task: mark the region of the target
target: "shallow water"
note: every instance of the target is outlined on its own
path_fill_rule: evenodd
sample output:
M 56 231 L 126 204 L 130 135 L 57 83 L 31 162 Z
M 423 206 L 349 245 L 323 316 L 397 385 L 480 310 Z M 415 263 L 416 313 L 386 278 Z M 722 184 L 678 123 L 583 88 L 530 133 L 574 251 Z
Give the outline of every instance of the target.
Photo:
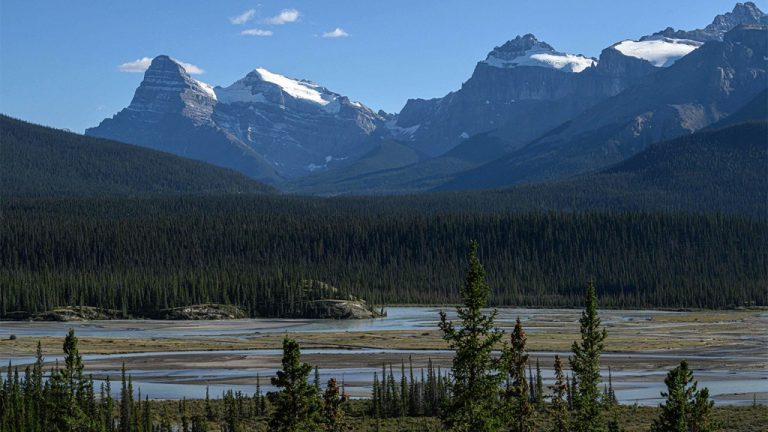
M 50 336 L 64 336 L 69 328 L 73 328 L 78 336 L 87 337 L 122 338 L 175 338 L 192 336 L 199 337 L 247 337 L 257 333 L 367 331 L 434 329 L 437 325 L 439 310 L 445 310 L 450 318 L 455 317 L 455 308 L 417 307 L 386 307 L 387 316 L 379 319 L 361 320 L 280 319 L 264 318 L 214 321 L 166 321 L 144 320 L 122 320 L 75 322 L 22 322 L 12 321 L 0 322 L 0 340 L 11 335 L 39 337 Z M 524 323 L 546 315 L 548 323 L 573 323 L 578 322 L 580 311 L 569 309 L 525 309 L 499 308 L 498 321 L 501 327 L 512 328 L 517 317 Z M 678 312 L 656 311 L 625 311 L 618 310 L 601 312 L 604 324 L 648 321 L 652 316 L 676 314 Z M 533 333 L 546 328 L 526 327 L 526 331 Z
M 666 311 L 601 311 L 602 322 L 611 331 L 634 331 L 680 338 L 699 338 L 701 326 L 717 330 L 718 325 L 729 338 L 745 342 L 737 349 L 713 349 L 682 352 L 651 351 L 603 354 L 604 363 L 614 364 L 612 375 L 616 394 L 621 403 L 659 404 L 666 366 L 684 357 L 696 366 L 710 365 L 693 371 L 701 386 L 707 386 L 717 404 L 750 405 L 755 394 L 758 401 L 768 402 L 768 352 L 764 327 L 729 335 L 729 322 L 698 323 L 691 329 L 691 321 L 655 323 L 653 317 L 686 314 Z M 268 378 L 273 375 L 279 363 L 282 352 L 275 349 L 177 352 L 154 352 L 84 356 L 88 372 L 93 373 L 98 382 L 108 375 L 112 381 L 113 392 L 119 392 L 119 367 L 124 362 L 137 390 L 155 399 L 203 398 L 208 385 L 211 397 L 219 397 L 224 390 L 231 390 L 252 394 L 255 390 L 255 378 L 258 372 L 263 392 L 271 390 Z M 100 321 L 68 323 L 50 322 L 0 322 L 0 340 L 12 334 L 30 337 L 63 337 L 70 327 L 81 337 L 161 339 L 166 338 L 246 338 L 258 333 L 323 332 L 407 330 L 433 329 L 437 326 L 439 307 L 389 307 L 387 317 L 370 320 L 317 320 L 255 319 L 217 321 Z M 374 373 L 382 371 L 376 362 L 393 362 L 395 366 L 413 356 L 417 377 L 428 357 L 445 370 L 450 366 L 451 352 L 442 350 L 357 349 L 305 349 L 301 351 L 305 360 L 321 365 L 321 382 L 334 377 L 345 383 L 347 391 L 354 397 L 368 397 Z M 502 327 L 510 328 L 518 316 L 526 325 L 526 332 L 530 334 L 546 332 L 553 327 L 577 328 L 580 310 L 520 309 L 499 308 L 498 321 Z M 567 358 L 568 353 L 532 352 L 531 357 L 541 357 L 545 386 L 552 383 L 551 363 L 555 353 Z M 13 364 L 18 365 L 33 362 L 32 357 L 13 357 Z M 451 308 L 446 308 L 450 318 L 456 315 Z M 399 367 L 395 367 L 394 376 L 399 379 Z M 7 359 L 0 359 L 1 364 L 7 364 Z

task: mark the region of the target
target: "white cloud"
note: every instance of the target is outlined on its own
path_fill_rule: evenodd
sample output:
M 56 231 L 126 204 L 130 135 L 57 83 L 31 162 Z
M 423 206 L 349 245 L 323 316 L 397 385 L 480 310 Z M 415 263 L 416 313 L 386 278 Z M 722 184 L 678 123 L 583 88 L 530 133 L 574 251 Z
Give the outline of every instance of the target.
M 188 74 L 197 75 L 205 73 L 205 71 L 199 67 L 190 63 L 183 62 L 176 59 L 172 59 L 181 65 L 186 71 Z
M 300 12 L 295 9 L 284 9 L 277 15 L 273 17 L 266 19 L 265 22 L 269 24 L 276 25 L 282 25 L 288 23 L 296 22 L 300 16 Z
M 250 9 L 237 16 L 229 18 L 231 23 L 237 25 L 241 25 L 253 19 L 256 14 L 256 9 Z
M 241 35 L 252 36 L 272 36 L 273 34 L 274 33 L 270 30 L 264 30 L 255 28 L 253 29 L 249 29 L 245 30 L 240 33 Z
M 122 72 L 135 73 L 144 73 L 149 67 L 153 59 L 149 57 L 142 57 L 142 58 L 129 62 L 124 63 L 117 66 L 117 69 Z M 177 59 L 172 59 L 177 63 L 183 67 L 188 74 L 203 74 L 205 71 L 199 67 L 193 64 L 181 61 Z
M 347 37 L 350 35 L 340 27 L 337 27 L 335 30 L 328 32 L 323 33 L 322 36 L 324 38 L 336 38 Z
M 144 57 L 134 61 L 121 64 L 116 67 L 122 72 L 137 73 L 142 73 L 151 65 L 152 58 L 148 57 Z

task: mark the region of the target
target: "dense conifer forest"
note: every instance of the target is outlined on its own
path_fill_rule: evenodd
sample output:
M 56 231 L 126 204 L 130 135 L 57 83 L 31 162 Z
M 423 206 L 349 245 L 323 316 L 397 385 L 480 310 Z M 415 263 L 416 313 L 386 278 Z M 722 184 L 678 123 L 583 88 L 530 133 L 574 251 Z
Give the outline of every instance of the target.
M 3 196 L 107 196 L 141 194 L 201 193 L 270 193 L 275 191 L 270 187 L 259 183 L 235 171 L 141 147 L 105 139 L 89 137 L 62 130 L 41 126 L 0 115 L 0 140 L 2 147 L 0 154 L 0 190 Z
M 478 239 L 493 292 L 488 301 L 493 305 L 574 307 L 582 304 L 578 289 L 592 277 L 601 288 L 602 305 L 613 308 L 680 307 L 720 308 L 768 304 L 768 229 L 765 220 L 739 216 L 648 213 L 515 213 L 480 207 L 430 208 L 414 199 L 314 199 L 279 196 L 228 196 L 106 199 L 24 199 L 3 201 L 0 241 L 0 312 L 41 311 L 64 305 L 96 306 L 129 312 L 206 303 L 240 304 L 253 316 L 295 316 L 308 280 L 324 282 L 339 288 L 339 295 L 354 294 L 376 304 L 429 304 L 457 302 L 457 286 L 465 260 L 463 252 L 470 239 Z
M 377 430 L 414 430 L 438 430 L 437 418 L 445 430 L 479 432 L 552 430 L 561 431 L 625 431 L 622 425 L 643 426 L 637 411 L 618 406 L 609 371 L 607 383 L 601 378 L 600 359 L 607 333 L 600 320 L 595 286 L 588 284 L 580 325 L 580 337 L 573 344 L 569 361 L 571 378 L 566 378 L 559 355 L 554 358 L 555 383 L 545 390 L 539 360 L 534 380 L 524 329 L 519 318 L 508 343 L 497 347 L 506 335 L 496 324 L 496 310 L 485 309 L 490 291 L 484 267 L 479 263 L 477 243 L 471 243 L 466 280 L 459 292 L 461 306 L 457 307 L 457 321 L 449 321 L 441 311 L 439 327 L 454 354 L 451 370 L 444 375 L 430 366 L 416 375 L 411 365 L 400 364 L 400 381 L 395 379 L 392 365 L 382 367 L 381 379 L 375 374 L 371 398 L 352 405 L 342 383 L 331 377 L 323 388 L 317 370 L 302 361 L 299 343 L 285 336 L 281 367 L 270 380 L 275 390 L 263 394 L 258 383 L 253 396 L 226 390 L 219 401 L 211 400 L 207 387 L 205 401 L 180 401 L 172 405 L 149 401 L 149 395 L 136 394 L 131 376 L 122 367 L 119 398 L 113 400 L 109 378 L 96 388 L 93 375 L 87 375 L 74 330 L 70 330 L 63 343 L 64 360 L 47 369 L 39 342 L 35 362 L 21 371 L 11 363 L 0 380 L 0 432 L 37 431 L 143 432 L 256 431 L 312 431 Z M 667 373 L 661 405 L 651 413 L 651 432 L 699 431 L 712 432 L 720 430 L 722 424 L 706 387 L 700 389 L 686 360 Z M 752 430 L 766 410 L 754 403 L 749 414 L 758 420 L 738 419 L 739 430 Z

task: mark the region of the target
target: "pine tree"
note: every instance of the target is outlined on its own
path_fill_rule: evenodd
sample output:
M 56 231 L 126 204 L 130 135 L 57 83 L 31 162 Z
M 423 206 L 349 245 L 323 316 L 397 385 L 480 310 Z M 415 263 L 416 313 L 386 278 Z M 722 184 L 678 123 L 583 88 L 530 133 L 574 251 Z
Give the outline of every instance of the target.
M 313 386 L 314 386 L 317 393 L 318 397 L 322 395 L 322 391 L 321 384 L 320 375 L 318 366 L 314 366 L 314 373 Z
M 540 363 L 538 357 L 536 360 L 536 368 L 535 387 L 536 389 L 535 396 L 536 394 L 535 401 L 538 409 L 542 409 L 544 405 L 544 401 L 543 380 L 541 372 Z
M 105 397 L 101 398 L 102 404 L 102 416 L 103 430 L 110 432 L 114 430 L 114 401 L 111 395 L 111 383 L 109 377 L 107 376 L 104 383 L 104 396 Z
M 306 363 L 301 363 L 299 346 L 297 342 L 286 337 L 283 342 L 283 348 L 282 369 L 277 372 L 277 376 L 271 379 L 271 384 L 281 390 L 274 392 L 269 392 L 268 397 L 274 408 L 269 424 L 272 431 L 285 432 L 309 432 L 317 430 L 317 424 L 319 408 L 319 401 L 315 387 L 308 382 L 308 377 L 312 370 L 312 366 Z
M 684 359 L 680 364 L 669 372 L 664 380 L 668 390 L 660 394 L 666 399 L 660 406 L 661 412 L 658 418 L 653 421 L 651 432 L 710 432 L 716 430 L 712 415 L 713 402 L 709 400 L 709 392 L 707 388 L 697 391 L 697 382 L 693 380 L 693 374 Z
M 443 424 L 454 431 L 464 431 L 483 432 L 500 430 L 502 422 L 501 414 L 497 408 L 499 400 L 499 384 L 503 381 L 504 372 L 499 361 L 492 356 L 492 349 L 502 340 L 503 332 L 495 326 L 496 310 L 486 316 L 481 309 L 486 305 L 490 290 L 486 281 L 485 272 L 477 256 L 478 244 L 472 241 L 468 256 L 469 268 L 465 284 L 460 292 L 463 306 L 456 308 L 460 324 L 457 328 L 448 318 L 445 312 L 441 311 L 439 326 L 444 338 L 455 352 L 453 361 L 451 391 L 452 397 L 442 415 Z
M 52 396 L 47 400 L 49 407 L 46 413 L 52 422 L 51 426 L 55 429 L 68 431 L 77 428 L 90 428 L 94 419 L 90 419 L 87 415 L 87 408 L 90 403 L 89 398 L 88 380 L 83 375 L 83 364 L 78 348 L 78 340 L 71 328 L 64 340 L 63 349 L 65 355 L 64 367 L 60 369 L 57 362 L 55 369 L 51 376 L 50 381 Z
M 212 405 L 210 401 L 209 386 L 206 386 L 205 401 L 205 413 L 208 420 L 210 421 L 214 420 L 215 416 L 213 410 Z
M 381 418 L 381 406 L 382 404 L 380 396 L 380 385 L 377 372 L 374 372 L 372 390 L 371 411 L 371 415 L 377 418 Z
M 566 396 L 568 381 L 563 372 L 563 364 L 559 355 L 556 355 L 554 364 L 555 382 L 551 387 L 552 391 L 552 401 L 550 407 L 550 411 L 552 419 L 552 432 L 568 432 L 568 408 Z
M 342 406 L 346 401 L 346 396 L 340 394 L 338 386 L 335 377 L 328 380 L 326 389 L 323 395 L 323 409 L 322 422 L 323 430 L 329 432 L 341 432 L 344 428 L 343 420 L 344 414 Z
M 129 386 L 126 376 L 125 364 L 123 362 L 121 370 L 121 393 L 119 419 L 119 432 L 132 432 L 131 427 L 133 418 L 132 411 L 132 390 Z
M 573 426 L 576 432 L 596 432 L 604 430 L 604 424 L 599 390 L 600 374 L 599 358 L 603 350 L 606 331 L 600 328 L 601 323 L 597 310 L 597 301 L 594 284 L 590 281 L 587 291 L 585 309 L 580 320 L 581 343 L 574 342 L 572 346 L 573 356 L 569 359 L 576 383 L 573 393 L 574 402 L 576 413 Z
M 521 322 L 518 318 L 511 336 L 509 349 L 505 349 L 503 357 L 504 368 L 507 372 L 509 387 L 505 393 L 505 397 L 509 412 L 511 430 L 517 432 L 528 432 L 533 431 L 531 398 L 530 394 L 529 383 L 526 379 L 525 373 L 529 357 L 526 347 L 527 338 Z

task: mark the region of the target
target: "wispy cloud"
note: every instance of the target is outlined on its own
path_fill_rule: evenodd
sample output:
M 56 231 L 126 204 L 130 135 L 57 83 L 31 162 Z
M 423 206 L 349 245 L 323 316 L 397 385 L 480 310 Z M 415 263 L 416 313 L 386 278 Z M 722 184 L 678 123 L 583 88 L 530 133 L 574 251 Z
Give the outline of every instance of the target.
M 328 32 L 323 33 L 322 36 L 324 38 L 335 38 L 348 37 L 349 35 L 346 31 L 339 27 L 338 26 L 335 30 Z
M 204 74 L 205 72 L 203 69 L 193 64 L 180 61 L 176 59 L 172 59 L 181 65 L 186 71 L 188 73 L 194 75 Z
M 255 28 L 253 29 L 249 29 L 245 30 L 240 33 L 241 35 L 252 36 L 272 36 L 273 32 L 270 30 L 266 30 Z
M 142 57 L 142 58 L 129 62 L 123 63 L 117 66 L 117 69 L 122 72 L 133 73 L 144 73 L 149 67 L 153 59 L 149 57 Z M 203 74 L 205 71 L 201 68 L 193 64 L 181 61 L 177 59 L 172 59 L 177 63 L 183 67 L 187 73 L 196 75 Z
M 295 9 L 284 9 L 277 15 L 273 17 L 264 20 L 265 23 L 273 25 L 282 25 L 288 23 L 296 22 L 300 16 L 300 12 Z
M 246 23 L 254 18 L 256 14 L 256 9 L 250 9 L 245 11 L 241 14 L 237 16 L 229 18 L 231 23 L 237 25 L 241 25 Z
M 144 57 L 134 61 L 123 63 L 117 66 L 118 70 L 122 72 L 135 73 L 141 73 L 145 71 L 149 66 L 151 64 L 152 58 L 148 57 Z

